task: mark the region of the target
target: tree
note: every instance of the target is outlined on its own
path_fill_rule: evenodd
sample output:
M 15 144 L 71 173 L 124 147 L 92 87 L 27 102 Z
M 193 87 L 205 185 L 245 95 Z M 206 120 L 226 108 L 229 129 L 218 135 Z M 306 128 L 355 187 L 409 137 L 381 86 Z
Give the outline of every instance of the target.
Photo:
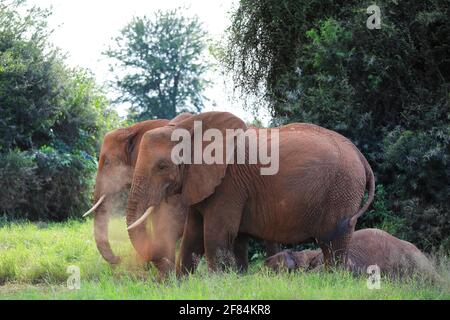
M 385 191 L 386 205 L 379 205 L 395 215 L 403 224 L 398 230 L 403 236 L 424 248 L 450 248 L 450 188 L 449 156 L 450 152 L 450 21 L 450 0 L 429 0 L 411 3 L 392 0 L 376 1 L 381 10 L 381 29 L 369 30 L 366 25 L 368 15 L 365 10 L 374 3 L 370 1 L 345 1 L 241 0 L 229 30 L 229 39 L 224 63 L 233 76 L 236 84 L 244 93 L 263 96 L 274 117 L 274 124 L 297 121 L 315 123 L 337 131 L 350 138 L 364 153 L 374 169 L 381 189 Z
M 206 34 L 197 17 L 191 18 L 182 16 L 179 9 L 165 12 L 157 11 L 153 19 L 146 16 L 133 18 L 133 20 L 121 30 L 121 34 L 115 40 L 116 47 L 106 51 L 105 55 L 115 60 L 115 64 L 111 64 L 111 69 L 118 75 L 112 86 L 119 91 L 119 96 L 116 100 L 117 103 L 131 103 L 131 117 L 137 120 L 157 118 L 173 118 L 179 112 L 199 112 L 202 108 L 204 99 L 202 92 L 208 83 L 204 78 L 204 74 L 209 67 L 203 54 L 206 46 Z
M 60 51 L 52 46 L 48 39 L 50 34 L 46 21 L 51 12 L 34 7 L 25 10 L 24 1 L 0 1 L 0 179 L 4 187 L 0 195 L 0 213 L 10 219 L 18 218 L 63 220 L 68 217 L 78 217 L 91 203 L 92 186 L 96 169 L 96 159 L 101 137 L 109 129 L 118 125 L 119 120 L 117 114 L 108 107 L 108 101 L 90 73 L 81 69 L 71 69 L 64 64 L 64 56 Z

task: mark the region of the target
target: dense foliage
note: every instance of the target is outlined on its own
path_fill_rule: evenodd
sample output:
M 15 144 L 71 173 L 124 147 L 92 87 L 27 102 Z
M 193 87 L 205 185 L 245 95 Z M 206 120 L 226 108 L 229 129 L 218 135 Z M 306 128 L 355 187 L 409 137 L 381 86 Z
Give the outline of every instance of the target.
M 371 212 L 363 217 L 360 226 L 389 226 L 398 234 L 426 249 L 450 248 L 450 92 L 450 0 L 429 0 L 413 2 L 390 0 L 382 0 L 375 2 L 381 9 L 381 29 L 367 29 L 366 22 L 369 16 L 365 10 L 374 2 L 362 1 L 310 0 L 306 1 L 286 0 L 241 0 L 233 18 L 229 33 L 229 40 L 224 61 L 238 86 L 245 94 L 263 96 L 274 117 L 274 124 L 297 121 L 315 123 L 337 131 L 350 138 L 365 154 L 376 173 L 379 190 L 377 194 L 378 212 Z
M 208 66 L 205 58 L 206 38 L 206 33 L 197 17 L 190 18 L 182 15 L 179 9 L 167 11 L 157 11 L 153 17 L 136 17 L 121 30 L 121 34 L 115 40 L 115 46 L 104 53 L 114 61 L 110 68 L 117 74 L 112 87 L 117 90 L 119 95 L 116 102 L 132 104 L 130 118 L 136 120 L 144 120 L 156 118 L 172 119 L 180 112 L 198 112 L 202 109 L 204 98 L 201 94 L 208 82 L 203 78 Z
M 8 218 L 20 218 L 61 220 L 69 216 L 79 216 L 90 204 L 93 179 L 96 169 L 96 154 L 102 134 L 118 121 L 117 115 L 108 109 L 107 100 L 89 73 L 82 70 L 68 68 L 64 63 L 64 56 L 48 42 L 49 33 L 46 22 L 50 12 L 36 8 L 27 8 L 22 1 L 0 1 L 0 180 L 2 184 L 2 191 L 0 195 L 0 213 Z

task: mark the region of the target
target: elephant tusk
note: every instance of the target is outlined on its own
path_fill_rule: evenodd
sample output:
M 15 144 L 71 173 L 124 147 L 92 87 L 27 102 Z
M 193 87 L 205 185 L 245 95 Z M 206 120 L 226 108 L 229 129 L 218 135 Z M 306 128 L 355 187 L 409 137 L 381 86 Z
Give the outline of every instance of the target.
M 106 196 L 104 194 L 95 205 L 81 217 L 85 218 L 86 217 L 97 209 L 101 204 L 104 200 Z
M 127 230 L 130 230 L 136 227 L 146 220 L 150 215 L 152 212 L 154 207 L 149 207 L 145 213 L 136 221 L 127 228 Z

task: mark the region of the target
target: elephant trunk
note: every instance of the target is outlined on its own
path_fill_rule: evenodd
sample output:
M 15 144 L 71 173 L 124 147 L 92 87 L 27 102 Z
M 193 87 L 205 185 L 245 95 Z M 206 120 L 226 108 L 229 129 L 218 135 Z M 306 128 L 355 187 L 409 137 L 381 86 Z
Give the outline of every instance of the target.
M 133 183 L 129 197 L 126 212 L 126 217 L 127 227 L 129 227 L 137 220 L 138 220 L 147 209 L 147 200 L 149 196 L 149 189 L 143 181 L 145 180 L 142 179 L 137 178 Z M 145 223 L 141 223 L 133 228 L 127 230 L 132 244 L 142 259 L 147 262 L 151 260 L 151 245 L 150 238 L 147 234 Z
M 107 209 L 109 208 L 110 197 L 107 197 L 103 203 L 96 210 L 94 218 L 94 235 L 97 247 L 99 251 L 105 260 L 111 264 L 118 264 L 120 261 L 120 257 L 116 256 L 113 252 L 110 245 L 108 235 L 109 213 Z M 94 203 L 97 203 L 98 199 L 97 192 L 96 193 L 95 199 Z

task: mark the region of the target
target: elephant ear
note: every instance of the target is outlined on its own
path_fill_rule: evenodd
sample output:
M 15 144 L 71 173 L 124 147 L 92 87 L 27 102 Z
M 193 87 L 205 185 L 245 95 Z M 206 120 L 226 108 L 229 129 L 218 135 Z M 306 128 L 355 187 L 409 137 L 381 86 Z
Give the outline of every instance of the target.
M 124 148 L 123 153 L 124 151 L 125 159 L 129 163 L 136 150 L 137 145 L 137 141 L 136 140 L 138 139 L 139 133 L 135 128 L 129 127 L 131 128 L 126 128 L 118 129 L 119 134 L 118 134 L 117 138 L 119 143 L 123 144 Z
M 134 164 L 136 161 L 139 147 L 142 137 L 147 131 L 167 125 L 170 121 L 163 119 L 157 120 L 149 120 L 138 123 L 126 128 L 117 129 L 119 133 L 118 136 L 119 141 L 125 145 L 124 153 L 126 154 L 128 164 Z
M 289 270 L 295 270 L 297 266 L 297 264 L 293 255 L 292 251 L 288 250 L 286 250 L 284 255 L 284 259 L 283 263 L 284 267 L 288 269 Z
M 227 142 L 226 135 L 227 129 L 242 129 L 244 132 L 247 128 L 244 122 L 239 118 L 228 112 L 206 112 L 189 118 L 176 126 L 175 129 L 185 129 L 189 131 L 191 135 L 191 153 L 191 164 L 185 166 L 184 178 L 182 190 L 182 196 L 183 202 L 187 205 L 192 205 L 200 202 L 214 193 L 215 189 L 221 182 L 227 170 L 226 147 Z M 216 129 L 220 131 L 222 135 L 223 157 L 221 163 L 205 164 L 202 157 L 202 164 L 194 164 L 194 154 L 195 150 L 194 141 L 194 125 L 201 123 L 203 135 L 208 129 Z M 205 149 L 211 142 L 202 142 L 202 155 Z

